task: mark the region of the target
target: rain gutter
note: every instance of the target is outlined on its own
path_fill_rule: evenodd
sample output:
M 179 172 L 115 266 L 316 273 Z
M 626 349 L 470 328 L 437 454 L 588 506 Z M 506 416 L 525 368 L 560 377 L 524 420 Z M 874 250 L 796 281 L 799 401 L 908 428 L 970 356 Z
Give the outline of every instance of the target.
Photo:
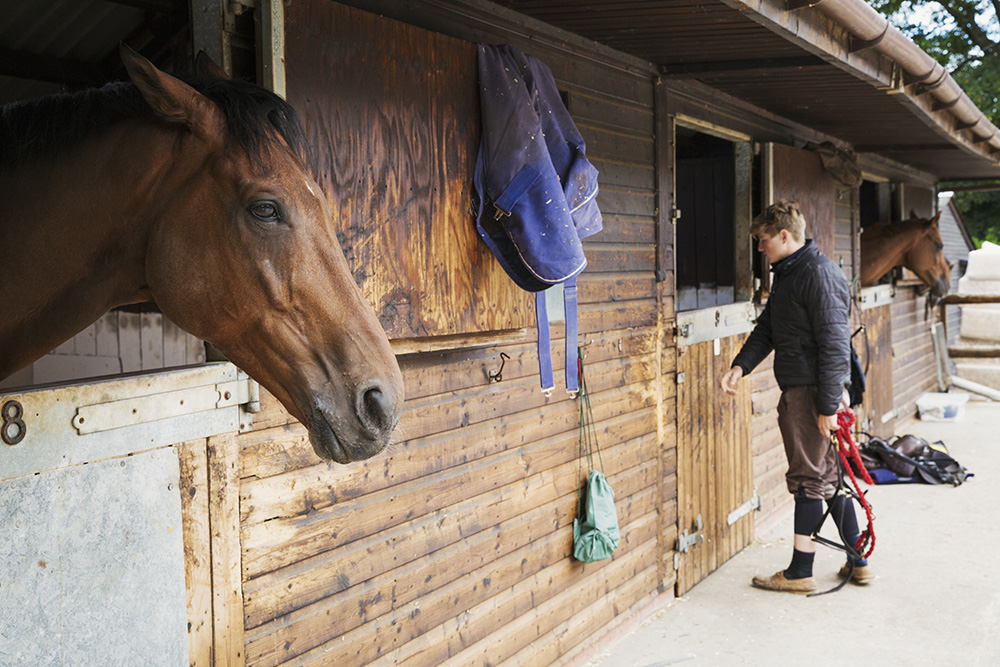
M 879 13 L 862 0 L 787 0 L 788 10 L 816 8 L 852 35 L 852 50 L 872 49 L 899 65 L 905 74 L 904 84 L 915 86 L 915 95 L 929 94 L 934 100 L 932 112 L 947 110 L 955 119 L 954 127 L 948 128 L 955 135 L 967 130 L 972 136 L 971 142 L 979 151 L 988 152 L 995 163 L 1000 157 L 1000 132 L 958 85 L 944 67 L 928 55 Z

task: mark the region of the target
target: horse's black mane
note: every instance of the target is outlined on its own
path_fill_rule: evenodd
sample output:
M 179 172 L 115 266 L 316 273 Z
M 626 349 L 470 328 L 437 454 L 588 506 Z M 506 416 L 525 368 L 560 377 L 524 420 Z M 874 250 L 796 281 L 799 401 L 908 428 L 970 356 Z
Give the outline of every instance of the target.
M 0 170 L 11 170 L 38 159 L 50 158 L 79 144 L 85 139 L 97 135 L 123 120 L 152 118 L 154 114 L 132 82 L 114 82 L 101 87 L 68 94 L 58 94 L 34 100 L 13 103 L 0 108 Z M 260 165 L 268 153 L 275 133 L 283 138 L 293 152 L 309 166 L 310 153 L 298 115 L 289 104 L 271 92 L 245 81 L 216 79 L 195 79 L 187 82 L 219 105 L 226 118 L 231 141 Z

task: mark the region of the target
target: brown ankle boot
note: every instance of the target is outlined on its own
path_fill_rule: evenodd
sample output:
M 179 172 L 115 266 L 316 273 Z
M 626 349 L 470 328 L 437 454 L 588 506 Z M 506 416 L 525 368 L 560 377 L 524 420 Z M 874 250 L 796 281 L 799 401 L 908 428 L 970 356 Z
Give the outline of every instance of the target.
M 867 585 L 871 583 L 875 577 L 875 575 L 871 566 L 855 566 L 851 578 L 852 582 L 858 585 Z M 842 579 L 847 576 L 850 566 L 846 563 L 840 570 L 838 574 Z

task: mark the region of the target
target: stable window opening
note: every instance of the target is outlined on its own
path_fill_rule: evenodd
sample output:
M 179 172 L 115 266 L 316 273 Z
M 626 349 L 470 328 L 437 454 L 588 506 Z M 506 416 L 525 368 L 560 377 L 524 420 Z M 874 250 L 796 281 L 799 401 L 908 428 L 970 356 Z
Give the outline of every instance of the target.
M 736 140 L 679 124 L 676 128 L 675 158 L 676 200 L 680 215 L 676 228 L 676 255 L 677 310 L 682 311 L 714 307 L 750 300 L 752 272 L 750 264 L 749 218 L 751 191 L 751 146 L 748 140 Z

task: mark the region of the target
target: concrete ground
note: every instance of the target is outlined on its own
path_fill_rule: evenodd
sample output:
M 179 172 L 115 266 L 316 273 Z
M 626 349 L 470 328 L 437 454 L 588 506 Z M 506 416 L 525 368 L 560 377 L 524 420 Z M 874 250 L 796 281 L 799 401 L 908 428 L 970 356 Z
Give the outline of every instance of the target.
M 962 419 L 950 423 L 914 422 L 901 430 L 932 441 L 943 440 L 953 456 L 975 476 L 959 487 L 912 484 L 873 487 L 867 495 L 875 511 L 876 547 L 870 562 L 878 577 L 867 588 L 849 584 L 839 592 L 812 598 L 751 588 L 753 574 L 770 574 L 787 566 L 791 553 L 792 517 L 790 511 L 721 568 L 605 650 L 589 664 L 604 667 L 658 667 L 675 664 L 723 666 L 808 664 L 812 667 L 855 665 L 1000 665 L 1000 403 L 970 402 Z M 821 591 L 833 586 L 844 556 L 820 545 L 814 569 Z

